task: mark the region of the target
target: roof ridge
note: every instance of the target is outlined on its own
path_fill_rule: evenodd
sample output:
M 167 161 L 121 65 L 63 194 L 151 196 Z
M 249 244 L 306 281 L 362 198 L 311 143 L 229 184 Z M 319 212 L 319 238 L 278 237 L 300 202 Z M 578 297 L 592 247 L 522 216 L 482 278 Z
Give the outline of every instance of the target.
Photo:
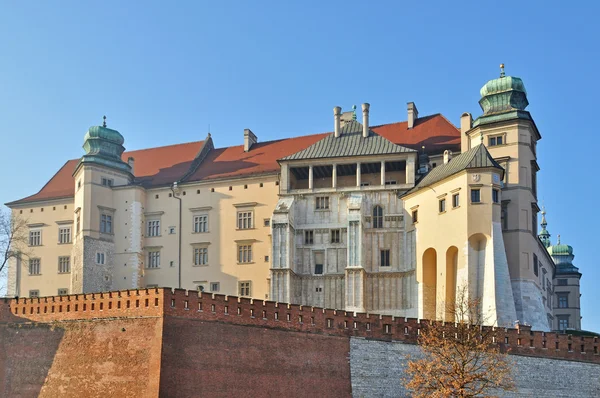
M 162 145 L 160 146 L 144 148 L 140 149 L 127 150 L 123 153 L 134 152 L 139 152 L 152 150 L 166 148 L 177 146 L 180 146 L 194 144 L 198 144 L 203 142 L 207 139 L 204 140 L 192 141 L 175 144 Z

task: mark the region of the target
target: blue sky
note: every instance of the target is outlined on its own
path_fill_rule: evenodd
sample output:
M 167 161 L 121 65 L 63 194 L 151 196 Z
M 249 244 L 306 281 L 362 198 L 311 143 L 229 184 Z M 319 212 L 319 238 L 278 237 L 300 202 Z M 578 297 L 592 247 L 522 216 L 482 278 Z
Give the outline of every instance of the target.
M 598 223 L 594 157 L 600 62 L 596 15 L 600 12 L 600 5 L 590 2 L 398 2 L 394 1 L 214 2 L 114 2 L 14 2 L 0 0 L 0 184 L 0 204 L 34 193 L 69 159 L 81 157 L 83 136 L 89 126 L 99 124 L 106 113 L 109 126 L 122 132 L 128 150 L 204 139 L 209 125 L 216 147 L 242 144 L 244 128 L 251 128 L 261 141 L 332 130 L 332 106 L 339 105 L 348 110 L 354 103 L 371 102 L 371 124 L 406 120 L 406 102 L 415 101 L 422 115 L 441 113 L 458 125 L 462 111 L 480 115 L 479 89 L 487 80 L 498 77 L 498 63 L 505 62 L 507 74 L 522 77 L 528 91 L 529 109 L 543 137 L 538 146 L 540 203 L 546 206 L 550 232 L 575 248 L 575 263 L 582 272 L 582 327 L 600 332 L 600 313 L 593 304 L 600 301 L 600 289 L 593 288 L 600 279 L 593 232 Z

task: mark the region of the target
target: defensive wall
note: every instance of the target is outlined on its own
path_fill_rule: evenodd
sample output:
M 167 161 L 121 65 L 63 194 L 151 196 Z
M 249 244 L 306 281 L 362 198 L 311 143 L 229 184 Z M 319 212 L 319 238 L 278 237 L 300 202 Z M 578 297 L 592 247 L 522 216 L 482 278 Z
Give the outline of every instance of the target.
M 419 331 L 429 321 L 335 310 L 166 288 L 155 288 L 101 293 L 35 298 L 6 299 L 0 303 L 0 396 L 36 396 L 104 396 L 108 393 L 123 396 L 275 396 L 404 396 L 398 375 L 389 375 L 390 364 L 403 356 L 389 353 L 415 350 Z M 557 376 L 547 381 L 558 383 L 566 372 L 578 372 L 587 390 L 569 390 L 570 396 L 590 396 L 584 391 L 600 391 L 600 361 L 598 338 L 532 331 L 526 325 L 512 329 L 497 328 L 493 330 L 500 347 L 515 355 L 517 369 L 523 388 L 530 386 L 537 373 L 520 367 L 536 366 L 556 370 Z

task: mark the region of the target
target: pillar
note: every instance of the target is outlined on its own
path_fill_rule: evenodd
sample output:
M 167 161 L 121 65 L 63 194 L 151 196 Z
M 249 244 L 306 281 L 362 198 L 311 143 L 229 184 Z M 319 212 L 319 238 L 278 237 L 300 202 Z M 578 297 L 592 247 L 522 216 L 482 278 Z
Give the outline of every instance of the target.
M 308 187 L 311 191 L 313 188 L 313 165 L 309 166 L 309 176 Z
M 336 188 L 337 186 L 337 165 L 335 164 L 333 164 L 332 173 L 332 188 Z
M 385 161 L 381 161 L 381 185 L 384 186 L 385 186 Z
M 415 181 L 415 157 L 411 157 L 406 160 L 406 179 L 405 177 L 406 184 L 414 185 Z
M 357 168 L 356 173 L 356 186 L 359 187 L 361 186 L 361 164 L 359 161 L 356 165 Z

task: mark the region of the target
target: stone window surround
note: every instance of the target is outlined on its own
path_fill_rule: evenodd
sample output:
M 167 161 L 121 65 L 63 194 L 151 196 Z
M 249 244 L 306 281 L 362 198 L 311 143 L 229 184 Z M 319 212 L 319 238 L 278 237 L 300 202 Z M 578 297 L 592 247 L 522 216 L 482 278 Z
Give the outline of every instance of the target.
M 507 138 L 507 133 L 505 132 L 497 134 L 492 134 L 488 135 L 488 147 L 494 147 L 503 146 L 507 145 L 506 136 Z M 502 140 L 502 144 L 493 144 L 492 146 L 492 138 L 496 138 L 496 140 L 499 136 Z
M 210 258 L 209 254 L 210 254 L 208 249 L 209 249 L 210 242 L 196 242 L 191 244 L 192 248 L 192 265 L 195 267 L 205 267 L 209 265 Z M 206 261 L 207 262 L 203 263 L 201 262 L 200 257 L 198 262 L 196 262 L 196 250 L 200 250 L 198 249 L 206 249 Z M 202 253 L 198 253 L 199 257 L 203 255 Z
M 98 205 L 99 213 L 98 217 L 100 222 L 99 225 L 99 231 L 97 231 L 101 234 L 110 236 L 114 235 L 115 219 L 114 214 L 116 213 L 116 209 Z M 110 222 L 110 227 L 111 225 L 110 231 L 106 232 L 102 232 L 102 217 L 103 215 L 111 217 Z

